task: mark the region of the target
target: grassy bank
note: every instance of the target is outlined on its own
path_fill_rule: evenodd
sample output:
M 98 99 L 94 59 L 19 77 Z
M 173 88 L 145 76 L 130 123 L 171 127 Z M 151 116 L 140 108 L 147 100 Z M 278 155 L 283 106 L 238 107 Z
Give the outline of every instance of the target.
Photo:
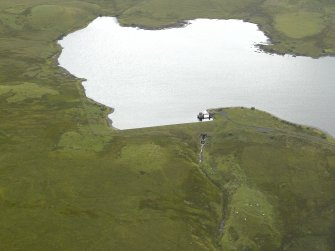
M 315 56 L 333 53 L 334 23 L 334 8 L 332 2 L 306 1 L 287 2 L 250 0 L 240 1 L 160 1 L 130 1 L 1 0 L 0 5 L 0 243 L 0 250 L 283 250 L 334 250 L 334 197 L 335 152 L 332 139 L 321 132 L 284 122 L 260 111 L 236 108 L 215 111 L 216 120 L 212 122 L 123 131 L 115 131 L 108 127 L 106 117 L 110 110 L 87 99 L 84 94 L 81 82 L 56 65 L 60 49 L 56 42 L 60 37 L 85 25 L 99 15 L 116 15 L 122 24 L 156 28 L 172 25 L 183 20 L 197 18 L 242 18 L 259 24 L 276 43 L 266 49 Z M 199 135 L 202 131 L 208 133 L 203 163 L 198 163 Z

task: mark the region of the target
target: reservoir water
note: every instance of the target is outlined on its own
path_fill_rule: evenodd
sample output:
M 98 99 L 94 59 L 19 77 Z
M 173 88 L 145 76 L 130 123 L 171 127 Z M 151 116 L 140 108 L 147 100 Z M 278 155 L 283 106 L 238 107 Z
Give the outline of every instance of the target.
M 59 59 L 60 65 L 76 76 L 87 79 L 83 84 L 88 97 L 115 109 L 113 113 L 109 115 L 113 122 L 113 126 L 120 129 L 125 129 L 191 122 L 195 122 L 197 113 L 208 108 L 235 106 L 255 107 L 269 112 L 283 119 L 320 128 L 335 136 L 335 114 L 333 110 L 335 106 L 335 58 L 328 57 L 319 59 L 287 56 L 271 55 L 257 51 L 255 44 L 267 42 L 267 38 L 256 25 L 237 20 L 217 20 L 199 19 L 191 21 L 187 27 L 161 30 L 146 30 L 120 26 L 114 17 L 99 17 L 85 28 L 68 35 L 59 42 L 63 49 Z

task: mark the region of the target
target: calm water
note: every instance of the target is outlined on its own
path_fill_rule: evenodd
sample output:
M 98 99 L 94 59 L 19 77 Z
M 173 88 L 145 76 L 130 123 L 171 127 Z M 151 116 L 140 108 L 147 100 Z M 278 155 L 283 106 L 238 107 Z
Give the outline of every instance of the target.
M 88 79 L 84 84 L 87 96 L 108 106 L 115 108 L 115 112 L 110 115 L 114 126 L 121 129 L 135 128 L 196 121 L 196 114 L 208 108 L 235 106 L 254 106 L 272 113 L 286 120 L 318 127 L 335 135 L 335 114 L 333 110 L 335 106 L 335 58 L 314 59 L 303 57 L 279 56 L 256 52 L 255 43 L 266 43 L 267 39 L 258 29 L 256 25 L 236 20 L 214 20 L 200 19 L 192 21 L 188 27 L 154 31 L 120 27 L 115 18 L 103 17 L 95 20 L 85 29 L 72 33 L 59 42 L 64 49 L 59 59 L 59 64 L 76 76 Z

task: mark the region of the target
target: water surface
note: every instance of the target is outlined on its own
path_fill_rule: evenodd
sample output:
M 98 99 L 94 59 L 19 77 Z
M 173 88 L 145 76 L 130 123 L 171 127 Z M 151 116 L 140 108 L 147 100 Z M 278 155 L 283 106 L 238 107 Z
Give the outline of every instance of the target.
M 255 44 L 267 42 L 267 38 L 256 25 L 237 20 L 217 20 L 199 19 L 191 21 L 187 27 L 153 31 L 126 27 L 120 27 L 115 18 L 102 17 L 96 19 L 86 28 L 72 33 L 59 42 L 64 49 L 59 59 L 59 64 L 76 76 L 88 79 L 84 84 L 87 96 L 101 103 L 114 108 L 115 112 L 109 115 L 115 128 L 126 129 L 189 122 L 194 122 L 198 112 L 210 108 L 233 106 L 253 106 L 290 121 L 318 127 L 335 135 L 335 113 L 333 113 L 335 92 L 334 84 L 335 70 L 335 58 L 312 59 L 305 57 L 299 57 L 272 55 L 257 52 Z

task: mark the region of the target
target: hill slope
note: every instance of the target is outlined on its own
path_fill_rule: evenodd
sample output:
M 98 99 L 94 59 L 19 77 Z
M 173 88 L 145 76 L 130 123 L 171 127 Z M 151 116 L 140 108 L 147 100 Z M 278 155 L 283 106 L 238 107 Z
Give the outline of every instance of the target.
M 277 250 L 334 250 L 334 185 L 335 153 L 333 140 L 319 131 L 289 124 L 257 110 L 237 109 L 214 110 L 217 119 L 213 122 L 124 131 L 109 129 L 106 119 L 110 109 L 85 98 L 81 82 L 56 65 L 60 49 L 56 44 L 57 38 L 85 25 L 99 15 L 116 15 L 123 24 L 154 28 L 174 25 L 182 20 L 199 17 L 218 18 L 243 18 L 258 23 L 277 43 L 269 48 L 282 52 L 300 53 L 313 56 L 333 53 L 333 2 L 299 1 L 290 2 L 274 1 L 128 1 L 2 0 L 0 4 L 0 206 L 0 250 Z M 203 161 L 199 163 L 199 133 L 208 132 Z M 298 29 L 307 17 L 310 22 L 305 30 Z

